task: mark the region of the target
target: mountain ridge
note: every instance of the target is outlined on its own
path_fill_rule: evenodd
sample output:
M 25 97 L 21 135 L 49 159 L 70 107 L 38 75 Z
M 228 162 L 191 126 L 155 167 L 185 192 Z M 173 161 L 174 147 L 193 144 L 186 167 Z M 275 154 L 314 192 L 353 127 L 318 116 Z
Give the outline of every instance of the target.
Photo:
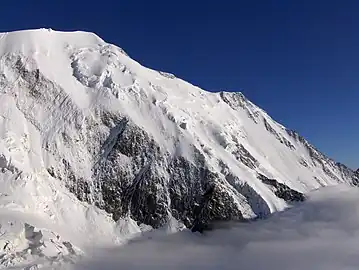
M 2 103 L 7 105 L 0 109 L 0 121 L 2 144 L 0 142 L 1 166 L 6 173 L 31 175 L 46 183 L 50 179 L 70 192 L 82 203 L 94 205 L 112 215 L 114 221 L 130 218 L 136 221 L 138 226 L 144 224 L 159 228 L 174 219 L 195 230 L 204 230 L 212 220 L 240 220 L 262 217 L 284 209 L 294 202 L 303 200 L 306 192 L 324 186 L 345 183 L 352 185 L 358 184 L 358 176 L 354 171 L 324 155 L 297 133 L 276 122 L 264 111 L 255 105 L 239 92 L 209 92 L 175 77 L 171 74 L 146 68 L 130 58 L 121 48 L 107 43 L 94 34 L 83 32 L 61 32 L 45 29 L 0 34 L 0 44 L 1 66 L 0 91 Z

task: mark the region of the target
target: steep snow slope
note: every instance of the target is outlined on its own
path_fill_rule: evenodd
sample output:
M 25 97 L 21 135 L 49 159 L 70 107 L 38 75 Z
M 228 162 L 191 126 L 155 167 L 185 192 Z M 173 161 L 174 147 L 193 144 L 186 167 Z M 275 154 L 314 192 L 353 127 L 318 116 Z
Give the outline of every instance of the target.
M 68 235 L 68 229 L 62 233 L 75 240 L 77 235 L 86 236 L 74 246 L 83 246 L 87 235 L 106 241 L 121 241 L 121 232 L 140 232 L 139 223 L 158 228 L 176 219 L 195 230 L 202 230 L 212 220 L 239 220 L 264 216 L 287 207 L 290 202 L 304 200 L 303 194 L 319 187 L 341 183 L 357 184 L 357 174 L 323 155 L 295 132 L 285 128 L 248 100 L 240 93 L 210 93 L 166 73 L 145 68 L 127 56 L 123 50 L 105 42 L 94 34 L 81 32 L 67 33 L 41 29 L 0 34 L 0 179 L 6 187 L 0 198 L 4 208 L 36 215 L 42 220 L 38 226 L 55 226 L 48 229 L 58 232 L 67 225 L 75 235 Z

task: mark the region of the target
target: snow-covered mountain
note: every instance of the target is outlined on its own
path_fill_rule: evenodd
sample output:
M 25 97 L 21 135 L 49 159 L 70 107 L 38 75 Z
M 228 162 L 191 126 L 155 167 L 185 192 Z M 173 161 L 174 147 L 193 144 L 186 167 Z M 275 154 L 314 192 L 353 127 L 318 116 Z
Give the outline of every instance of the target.
M 83 32 L 59 32 L 48 29 L 41 29 L 0 34 L 0 192 L 0 212 L 7 216 L 10 223 L 18 224 L 14 238 L 31 241 L 23 234 L 31 228 L 44 228 L 67 239 L 61 242 L 57 236 L 47 238 L 49 243 L 59 243 L 62 256 L 71 256 L 76 247 L 82 248 L 92 241 L 107 243 L 122 241 L 124 236 L 152 228 L 159 228 L 165 225 L 182 224 L 195 230 L 202 230 L 213 220 L 240 220 L 262 217 L 285 208 L 294 201 L 304 200 L 304 194 L 316 188 L 341 183 L 358 184 L 358 173 L 326 157 L 297 133 L 282 126 L 240 93 L 226 92 L 211 93 L 190 84 L 170 74 L 149 69 L 132 60 L 122 49 L 107 43 L 94 34 Z M 11 256 L 28 249 L 22 245 L 15 245 L 12 240 L 12 247 L 6 254 L 6 263 L 13 263 Z M 34 254 L 42 254 L 40 246 Z M 22 218 L 29 215 L 29 221 Z M 20 218 L 14 213 L 22 213 Z

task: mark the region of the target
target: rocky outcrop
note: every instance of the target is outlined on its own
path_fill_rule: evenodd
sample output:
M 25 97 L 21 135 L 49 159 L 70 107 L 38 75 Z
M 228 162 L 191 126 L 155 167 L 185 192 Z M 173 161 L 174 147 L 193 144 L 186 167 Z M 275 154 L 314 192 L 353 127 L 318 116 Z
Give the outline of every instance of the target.
M 284 184 L 280 183 L 275 179 L 271 179 L 265 176 L 266 175 L 259 174 L 258 177 L 262 182 L 270 187 L 276 195 L 277 197 L 281 198 L 287 202 L 290 203 L 304 201 L 305 199 L 305 195 L 291 188 Z

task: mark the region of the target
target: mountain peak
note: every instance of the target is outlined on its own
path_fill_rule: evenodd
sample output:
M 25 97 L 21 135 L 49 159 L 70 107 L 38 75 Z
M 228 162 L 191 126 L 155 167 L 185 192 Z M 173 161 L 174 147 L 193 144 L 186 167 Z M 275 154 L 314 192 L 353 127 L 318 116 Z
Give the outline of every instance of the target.
M 42 49 L 53 50 L 60 48 L 67 44 L 70 44 L 74 46 L 88 46 L 94 44 L 102 44 L 105 42 L 95 34 L 93 33 L 79 31 L 73 32 L 65 32 L 55 31 L 51 29 L 46 29 L 42 29 L 28 30 L 23 30 L 11 32 L 4 33 L 0 34 L 0 44 L 2 53 L 11 52 L 22 52 L 24 53 L 35 52 Z
M 20 37 L 24 39 L 31 37 L 34 38 L 42 38 L 51 35 L 56 37 L 62 36 L 63 39 L 67 39 L 69 41 L 73 38 L 77 36 L 81 36 L 81 38 L 90 39 L 94 39 L 100 42 L 104 42 L 99 36 L 92 32 L 82 31 L 62 31 L 54 30 L 51 28 L 41 28 L 37 29 L 31 29 L 12 31 L 8 32 L 0 33 L 0 36 L 6 35 Z
M 116 222 L 131 232 L 139 232 L 147 226 L 158 228 L 174 221 L 198 232 L 210 228 L 213 221 L 243 220 L 267 216 L 305 198 L 303 194 L 320 187 L 342 183 L 355 184 L 359 181 L 349 168 L 337 164 L 318 151 L 300 136 L 279 124 L 261 109 L 238 92 L 211 93 L 166 73 L 155 71 L 145 67 L 130 58 L 118 47 L 105 42 L 94 34 L 83 32 L 60 32 L 47 29 L 41 29 L 0 34 L 0 164 L 0 187 L 5 196 L 0 196 L 0 204 L 36 214 L 47 224 L 53 224 L 53 220 L 63 225 L 68 223 L 85 236 L 92 230 L 102 233 L 109 239 L 116 238 Z M 73 242 L 76 247 L 82 244 Z

